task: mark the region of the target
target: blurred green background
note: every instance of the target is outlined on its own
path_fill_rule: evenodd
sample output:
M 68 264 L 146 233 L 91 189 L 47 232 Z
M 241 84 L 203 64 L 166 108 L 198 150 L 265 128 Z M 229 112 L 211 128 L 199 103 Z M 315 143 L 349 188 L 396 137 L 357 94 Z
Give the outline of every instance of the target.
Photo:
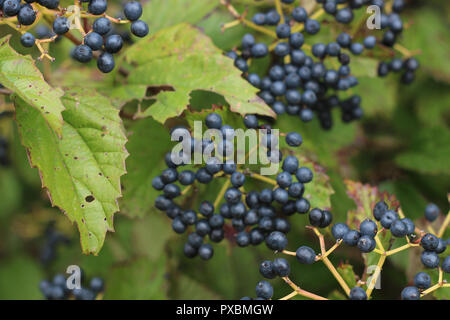
M 245 295 L 254 295 L 254 287 L 261 278 L 258 271 L 259 262 L 273 258 L 273 253 L 262 246 L 258 248 L 240 248 L 227 240 L 215 246 L 215 254 L 212 260 L 205 262 L 198 259 L 191 260 L 183 257 L 182 248 L 185 238 L 174 234 L 167 218 L 155 209 L 143 218 L 131 219 L 120 213 L 115 215 L 115 232 L 107 235 L 104 247 L 98 257 L 81 255 L 78 231 L 58 209 L 51 208 L 46 192 L 42 190 L 38 172 L 30 167 L 11 116 L 0 118 L 0 134 L 9 141 L 9 164 L 0 166 L 0 299 L 43 299 L 38 287 L 39 281 L 64 272 L 68 265 L 76 264 L 82 267 L 88 278 L 101 275 L 106 281 L 105 299 L 235 299 Z M 450 3 L 443 0 L 411 1 L 402 15 L 406 28 L 399 43 L 411 50 L 420 50 L 419 60 L 421 64 L 416 81 L 410 86 L 401 85 L 396 74 L 383 79 L 367 76 L 359 77 L 360 84 L 354 91 L 362 96 L 365 116 L 359 123 L 342 124 L 337 113 L 334 128 L 328 132 L 322 131 L 317 122 L 303 124 L 286 116 L 280 116 L 275 125 L 285 132 L 293 130 L 302 133 L 305 141 L 303 149 L 306 155 L 325 168 L 335 194 L 331 197 L 332 211 L 337 222 L 345 220 L 346 212 L 355 208 L 355 204 L 346 194 L 344 180 L 349 179 L 373 185 L 396 196 L 406 215 L 421 222 L 425 206 L 430 202 L 436 203 L 444 214 L 448 212 L 447 194 L 450 190 L 450 20 Z M 144 3 L 144 20 L 149 23 L 151 33 L 181 22 L 189 22 L 201 28 L 219 48 L 227 51 L 239 44 L 241 38 L 248 30 L 241 26 L 222 32 L 221 25 L 233 19 L 215 0 L 151 0 Z M 101 76 L 87 67 L 81 67 L 68 58 L 72 43 L 64 39 L 50 49 L 57 60 L 51 64 L 38 62 L 37 64 L 50 83 L 57 84 L 63 77 L 66 84 L 85 80 L 84 73 L 93 81 L 86 85 L 101 86 Z M 399 254 L 383 268 L 381 293 L 375 289 L 374 298 L 398 299 L 402 288 L 412 281 L 412 277 L 420 268 L 418 253 Z M 292 263 L 292 279 L 304 289 L 326 296 L 340 297 L 337 283 L 321 263 L 307 267 Z M 45 232 L 52 222 L 56 230 L 70 239 L 70 243 L 58 246 L 55 258 L 49 263 L 44 263 L 42 258 L 46 240 Z M 318 244 L 312 233 L 305 231 L 305 219 L 294 217 L 289 238 L 290 244 L 306 244 L 318 250 Z M 353 264 L 355 272 L 360 275 L 365 271 L 360 252 L 349 248 L 340 248 L 331 259 L 334 263 L 347 262 Z M 273 280 L 276 299 L 290 292 L 290 288 L 280 280 Z M 200 95 L 194 97 L 199 105 L 206 107 L 217 101 L 217 97 Z M 11 43 L 20 52 L 37 56 L 36 52 L 20 48 L 16 34 Z M 231 1 L 241 12 L 254 1 Z M 0 95 L 0 105 L 7 109 L 13 108 L 8 100 Z M 120 9 L 120 1 L 109 1 L 112 11 Z M 0 26 L 0 36 L 12 32 L 7 27 Z M 270 1 L 259 1 L 261 8 L 270 7 Z M 249 14 L 261 9 L 249 6 Z M 325 39 L 331 36 L 325 32 L 319 39 Z M 167 129 L 161 127 L 161 131 L 168 136 Z

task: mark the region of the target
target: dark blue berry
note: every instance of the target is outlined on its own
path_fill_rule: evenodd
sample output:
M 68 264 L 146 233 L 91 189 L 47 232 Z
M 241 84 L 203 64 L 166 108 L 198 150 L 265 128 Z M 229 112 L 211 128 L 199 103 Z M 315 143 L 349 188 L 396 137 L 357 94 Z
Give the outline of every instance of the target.
M 404 288 L 401 293 L 401 299 L 404 300 L 420 300 L 420 294 L 419 289 L 413 286 L 409 286 L 409 287 Z
M 133 21 L 137 20 L 141 17 L 142 13 L 142 7 L 140 3 L 136 1 L 132 1 L 125 4 L 124 8 L 124 12 L 125 16 L 128 20 Z
M 288 241 L 285 235 L 281 232 L 278 231 L 274 231 L 270 233 L 266 239 L 266 243 L 268 247 L 269 248 L 276 251 L 281 251 L 285 249 L 288 243 Z
M 146 22 L 145 22 L 141 20 L 137 20 L 137 21 L 132 22 L 131 27 L 131 33 L 138 37 L 145 37 L 149 32 L 149 28 Z
M 350 300 L 367 300 L 367 295 L 365 291 L 360 287 L 355 287 L 351 289 L 349 296 Z
M 115 65 L 115 63 L 113 55 L 107 52 L 103 52 L 99 57 L 97 61 L 97 66 L 100 71 L 104 73 L 108 73 L 112 71 L 114 69 Z
M 296 256 L 300 263 L 305 264 L 313 264 L 315 261 L 316 255 L 314 251 L 314 250 L 309 247 L 305 246 L 302 246 L 298 248 L 296 252 Z
M 414 278 L 414 286 L 420 289 L 428 289 L 431 285 L 431 278 L 427 273 L 423 272 L 420 272 L 416 274 Z
M 263 280 L 263 281 L 258 282 L 257 286 L 256 287 L 256 296 L 267 300 L 273 297 L 273 289 L 269 282 Z

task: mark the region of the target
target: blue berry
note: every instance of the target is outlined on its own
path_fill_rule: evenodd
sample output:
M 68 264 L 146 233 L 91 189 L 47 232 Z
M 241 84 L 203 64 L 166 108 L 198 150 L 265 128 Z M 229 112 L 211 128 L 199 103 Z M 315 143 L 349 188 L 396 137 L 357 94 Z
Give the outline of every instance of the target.
M 438 247 L 439 243 L 439 238 L 438 238 L 434 235 L 430 233 L 426 233 L 422 238 L 420 243 L 422 247 L 426 250 L 433 251 Z
M 358 243 L 358 241 L 361 236 L 359 232 L 355 230 L 350 230 L 344 235 L 343 239 L 344 243 L 345 243 L 350 246 L 356 246 Z
M 384 228 L 389 229 L 394 221 L 398 219 L 398 215 L 395 211 L 391 210 L 388 210 L 383 216 L 380 221 L 381 224 Z
M 251 244 L 253 245 L 257 245 L 261 244 L 264 240 L 264 235 L 261 230 L 260 230 L 257 228 L 250 230 L 250 236 Z
M 36 13 L 31 5 L 27 4 L 23 4 L 25 5 L 22 5 L 17 15 L 17 18 L 20 24 L 26 26 L 31 25 L 35 22 L 36 18 Z M 62 17 L 58 17 L 57 19 L 61 18 Z
M 274 50 L 275 55 L 280 56 L 278 57 L 283 57 L 289 54 L 290 52 L 290 47 L 288 43 L 284 42 L 281 42 L 277 44 Z
M 359 43 L 352 43 L 350 47 L 350 50 L 353 54 L 358 55 L 362 54 L 364 49 L 363 45 Z
M 300 167 L 296 172 L 296 177 L 300 183 L 307 183 L 312 181 L 313 177 L 313 173 L 309 168 L 305 167 Z
M 202 244 L 198 250 L 198 254 L 202 260 L 208 260 L 212 258 L 214 252 L 213 247 L 209 244 Z
M 308 15 L 306 10 L 302 7 L 295 7 L 292 12 L 292 16 L 296 22 L 305 22 L 307 19 Z
M 304 198 L 301 198 L 295 202 L 295 209 L 298 213 L 303 214 L 308 212 L 310 208 L 310 204 L 308 200 Z
M 264 261 L 260 264 L 259 269 L 260 272 L 263 277 L 268 279 L 272 279 L 276 277 L 276 275 L 273 268 L 273 264 L 272 261 L 267 260 L 265 261 Z
M 242 48 L 244 49 L 248 49 L 252 47 L 255 43 L 255 39 L 253 35 L 248 33 L 244 35 L 242 39 Z
M 286 259 L 282 258 L 276 258 L 273 263 L 273 269 L 276 274 L 281 277 L 285 277 L 289 276 L 290 272 L 290 266 Z
M 210 129 L 220 129 L 222 126 L 222 119 L 220 115 L 216 113 L 211 113 L 207 115 L 205 121 L 206 126 Z
M 99 15 L 104 14 L 107 8 L 107 1 L 105 0 L 91 0 L 89 1 L 88 10 L 89 12 L 95 15 Z
M 197 249 L 203 244 L 203 236 L 196 232 L 192 233 L 191 232 L 188 236 L 188 241 L 187 243 L 193 247 Z
M 424 251 L 421 255 L 421 260 L 424 266 L 428 268 L 437 268 L 439 265 L 439 259 L 438 255 L 434 252 L 430 251 Z
M 84 43 L 88 46 L 93 50 L 95 51 L 101 49 L 104 41 L 102 36 L 96 32 L 91 32 L 87 34 L 84 39 Z
M 252 129 L 257 129 L 258 127 L 258 120 L 256 116 L 255 115 L 247 114 L 244 118 L 244 123 L 247 128 Z
M 360 224 L 360 231 L 361 235 L 366 235 L 373 238 L 377 233 L 377 226 L 375 222 L 371 220 L 367 219 Z
M 187 210 L 181 214 L 181 221 L 186 225 L 194 225 L 197 221 L 197 214 L 192 210 Z
M 332 229 L 331 229 L 333 237 L 337 240 L 343 239 L 346 233 L 350 230 L 346 223 L 338 223 L 334 225 L 333 225 Z
M 337 21 L 341 23 L 346 24 L 350 23 L 353 19 L 354 16 L 352 10 L 349 8 L 344 8 L 339 10 L 338 10 L 335 17 Z
M 168 209 L 172 204 L 172 201 L 161 195 L 155 199 L 155 207 L 160 210 L 164 211 Z
M 187 228 L 185 224 L 182 222 L 181 217 L 176 217 L 172 222 L 172 227 L 175 232 L 179 234 L 184 233 L 184 232 L 186 229 Z
M 114 34 L 109 36 L 108 36 L 105 41 L 105 50 L 110 53 L 116 53 L 120 51 L 123 45 L 123 41 L 121 36 L 116 34 Z
M 320 31 L 320 24 L 317 20 L 309 19 L 305 22 L 305 31 L 309 34 L 313 35 L 316 34 Z
M 420 272 L 416 274 L 414 278 L 414 286 L 420 289 L 428 289 L 431 285 L 431 278 L 427 273 L 423 272 Z
M 389 209 L 387 204 L 383 201 L 380 201 L 375 204 L 373 211 L 374 218 L 378 221 L 380 221 L 383 216 L 388 210 Z
M 270 10 L 266 15 L 265 19 L 267 24 L 272 26 L 277 25 L 280 21 L 281 17 L 280 16 L 276 10 Z
M 366 235 L 362 235 L 359 239 L 357 243 L 358 248 L 363 252 L 366 253 L 368 253 L 374 250 L 376 245 L 376 244 L 375 240 L 371 237 Z
M 209 219 L 209 225 L 213 228 L 221 228 L 224 224 L 224 218 L 223 216 L 218 214 L 213 214 Z
M 420 300 L 420 294 L 419 289 L 413 286 L 409 286 L 409 287 L 404 288 L 401 293 L 401 299 L 404 300 Z
M 263 280 L 263 281 L 258 282 L 257 286 L 256 287 L 256 296 L 267 300 L 273 297 L 273 287 L 268 282 Z
M 3 3 L 3 13 L 8 17 L 16 16 L 19 13 L 20 9 L 20 0 L 5 0 Z
M 262 13 L 256 13 L 253 17 L 251 21 L 257 25 L 265 25 L 266 21 L 266 15 Z
M 314 250 L 309 247 L 305 246 L 302 246 L 298 248 L 296 252 L 296 256 L 300 263 L 305 264 L 313 264 L 315 261 L 316 255 L 314 251 Z
M 130 30 L 131 30 L 131 33 L 138 37 L 145 37 L 149 32 L 149 28 L 146 22 L 145 22 L 141 20 L 137 20 L 133 22 L 132 22 Z
M 250 237 L 249 233 L 245 232 L 241 232 L 236 235 L 236 243 L 241 247 L 245 247 L 249 245 L 250 243 Z
M 245 177 L 243 173 L 239 172 L 234 172 L 231 176 L 230 180 L 232 185 L 237 188 L 238 188 L 244 185 L 245 181 Z
M 266 239 L 266 243 L 268 247 L 269 248 L 276 251 L 281 251 L 285 249 L 288 243 L 288 241 L 285 235 L 281 232 L 277 231 L 274 231 L 270 233 Z
M 97 66 L 100 71 L 104 73 L 108 73 L 112 71 L 114 69 L 115 65 L 115 63 L 113 55 L 107 52 L 103 52 L 99 57 L 97 61 Z
M 126 3 L 124 7 L 124 12 L 125 16 L 128 20 L 133 21 L 137 20 L 141 17 L 142 13 L 142 7 L 140 3 L 136 1 L 132 1 L 127 3 Z
M 363 42 L 365 48 L 368 49 L 373 49 L 375 47 L 376 43 L 376 38 L 373 36 L 369 36 L 365 38 Z
M 291 174 L 297 173 L 296 172 L 298 168 L 299 162 L 297 158 L 297 157 L 289 155 L 290 156 L 287 156 L 283 162 L 282 169 L 287 172 Z
M 443 240 L 444 239 L 439 238 L 439 242 L 438 245 L 434 251 L 435 252 L 438 254 L 443 253 L 446 249 L 447 245 L 447 241 Z
M 408 229 L 406 224 L 401 220 L 395 220 L 391 225 L 390 229 L 393 236 L 398 237 L 403 237 L 407 235 L 407 233 Z
M 190 258 L 194 258 L 197 254 L 198 253 L 198 249 L 194 247 L 190 244 L 189 243 L 185 243 L 183 249 L 183 251 L 186 257 Z
M 446 273 L 450 273 L 450 256 L 447 256 L 442 263 L 441 267 L 444 272 Z
M 235 204 L 239 202 L 241 199 L 242 194 L 238 189 L 234 188 L 229 188 L 225 193 L 224 197 L 227 202 L 231 204 Z
M 245 214 L 244 219 L 244 224 L 250 226 L 257 224 L 259 219 L 257 211 L 253 209 L 251 209 Z M 279 190 L 278 188 L 277 190 Z
M 263 43 L 257 43 L 251 47 L 251 52 L 252 56 L 256 58 L 260 58 L 265 57 L 268 53 L 269 51 L 267 45 Z
M 23 34 L 20 39 L 21 44 L 25 47 L 30 47 L 34 46 L 35 42 L 35 38 L 31 33 L 27 32 Z
M 405 218 L 400 220 L 405 224 L 406 228 L 406 234 L 409 235 L 413 234 L 415 230 L 415 226 L 412 220 L 408 218 Z
M 348 34 L 344 32 L 340 34 L 339 34 L 337 38 L 337 41 L 340 46 L 345 48 L 349 48 L 352 42 L 351 36 Z
M 204 201 L 200 204 L 199 211 L 203 216 L 208 217 L 212 216 L 214 213 L 214 207 L 212 203 L 208 201 Z
M 290 44 L 292 48 L 297 49 L 301 48 L 304 43 L 304 37 L 302 33 L 298 32 L 294 33 L 292 33 L 289 38 L 289 44 Z
M 92 58 L 92 52 L 91 48 L 85 45 L 80 45 L 76 46 L 74 51 L 73 54 L 74 59 L 80 62 L 84 63 L 89 62 Z
M 190 170 L 184 170 L 186 171 L 182 171 L 179 175 L 179 180 L 180 184 L 185 185 L 191 185 L 195 180 L 195 173 Z
M 365 291 L 360 287 L 355 287 L 351 289 L 349 296 L 350 300 L 367 300 L 367 295 Z
M 440 211 L 437 205 L 431 203 L 427 205 L 425 209 L 425 217 L 428 221 L 432 222 L 436 220 L 438 218 Z
M 276 29 L 276 33 L 278 37 L 278 38 L 282 39 L 287 38 L 290 36 L 291 29 L 289 25 L 287 24 L 279 24 Z

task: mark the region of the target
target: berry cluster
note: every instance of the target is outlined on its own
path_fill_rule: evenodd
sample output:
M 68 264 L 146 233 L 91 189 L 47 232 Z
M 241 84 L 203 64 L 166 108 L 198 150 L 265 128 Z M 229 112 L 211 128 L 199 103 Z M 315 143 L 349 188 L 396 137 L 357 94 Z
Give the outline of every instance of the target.
M 287 244 L 287 240 L 278 240 L 279 246 L 272 246 L 271 249 L 289 255 L 295 256 L 300 263 L 309 265 L 322 260 L 334 274 L 351 300 L 368 300 L 368 291 L 358 286 L 349 289 L 345 282 L 337 273 L 327 256 L 342 243 L 357 247 L 364 253 L 368 253 L 374 251 L 377 245 L 375 238 L 384 230 L 389 230 L 394 237 L 408 237 L 408 247 L 421 245 L 424 249 L 421 259 L 426 268 L 438 268 L 440 261 L 438 254 L 445 252 L 448 242 L 430 233 L 423 234 L 419 229 L 418 231 L 422 236 L 412 243 L 416 236 L 416 228 L 413 222 L 407 218 L 400 218 L 397 212 L 389 209 L 388 205 L 383 201 L 379 201 L 373 208 L 373 215 L 376 221 L 369 219 L 362 221 L 359 226 L 359 231 L 350 229 L 347 224 L 343 223 L 334 224 L 331 229 L 331 233 L 337 241 L 333 247 L 327 251 L 324 247 L 323 236 L 317 228 L 324 228 L 330 225 L 332 218 L 331 213 L 317 209 L 312 209 L 309 213 L 309 218 L 312 228 L 321 239 L 321 253 L 317 254 L 313 249 L 307 246 L 301 246 L 294 252 L 284 250 Z M 267 279 L 272 279 L 279 276 L 294 289 L 294 293 L 313 299 L 326 299 L 298 288 L 289 278 L 291 268 L 287 260 L 283 258 L 277 258 L 272 261 L 268 260 L 262 262 L 259 267 L 260 274 Z M 406 287 L 401 294 L 401 298 L 405 300 L 415 300 L 426 294 L 425 290 L 431 287 L 431 278 L 426 272 L 419 272 L 414 279 L 414 286 Z M 273 288 L 270 283 L 264 280 L 259 282 L 256 287 L 256 299 L 271 299 L 273 295 Z M 426 218 L 430 221 L 435 221 L 439 214 L 439 210 L 435 204 L 429 204 L 426 209 Z M 440 268 L 441 278 L 443 273 L 450 273 L 450 256 L 446 256 L 443 261 Z M 390 255 L 405 249 L 405 247 L 379 253 L 385 256 Z M 443 286 L 445 282 L 440 281 L 436 288 Z M 379 231 L 377 221 L 380 223 L 383 229 Z M 242 300 L 248 300 L 253 298 L 243 296 Z M 385 258 L 381 258 L 383 262 Z
M 27 3 L 21 4 L 21 0 L 5 0 L 0 2 L 0 6 L 3 16 L 8 17 L 17 16 L 18 23 L 22 26 L 26 26 L 31 25 L 35 22 L 40 5 L 54 11 L 55 18 L 53 19 L 52 32 L 40 26 L 41 30 L 36 29 L 37 41 L 33 34 L 27 31 L 22 32 L 20 40 L 23 47 L 32 47 L 36 44 L 43 54 L 43 56 L 48 56 L 47 52 L 42 52 L 42 47 L 39 42 L 49 42 L 54 41 L 60 36 L 66 35 L 73 28 L 79 29 L 83 36 L 83 41 L 74 48 L 71 54 L 74 59 L 80 62 L 85 63 L 91 61 L 94 55 L 93 52 L 98 51 L 102 52 L 97 56 L 97 66 L 99 70 L 105 73 L 111 72 L 115 68 L 115 63 L 113 55 L 119 52 L 123 46 L 124 42 L 124 37 L 113 30 L 113 23 L 123 24 L 128 22 L 131 24 L 130 29 L 131 33 L 139 37 L 145 37 L 149 32 L 149 27 L 145 22 L 139 19 L 143 12 L 141 4 L 136 1 L 127 2 L 124 6 L 123 11 L 124 19 L 120 18 L 116 19 L 106 15 L 107 5 L 107 0 L 99 0 L 81 1 L 77 4 L 80 6 L 80 12 L 71 12 L 59 6 L 59 0 L 41 0 L 37 1 L 38 5 L 34 5 L 34 0 L 26 0 Z M 89 27 L 85 22 L 83 27 L 79 18 L 91 18 L 91 17 L 101 16 L 96 18 L 92 25 L 92 31 L 84 30 Z M 85 2 L 87 7 L 83 8 Z
M 195 226 L 195 232 L 191 232 L 184 247 L 185 255 L 192 258 L 198 255 L 206 260 L 213 256 L 213 247 L 204 241 L 207 235 L 212 242 L 220 242 L 227 236 L 233 237 L 238 246 L 258 245 L 265 241 L 267 246 L 274 250 L 282 250 L 287 244 L 286 234 L 290 229 L 290 223 L 284 218 L 297 212 L 303 214 L 309 211 L 310 205 L 309 201 L 303 197 L 306 184 L 312 181 L 313 173 L 309 168 L 300 166 L 298 159 L 290 154 L 282 162 L 282 171 L 276 176 L 276 181 L 254 173 L 237 165 L 229 158 L 223 163 L 216 157 L 210 157 L 205 165 L 193 170 L 180 170 L 182 165 L 175 165 L 169 152 L 165 158 L 168 168 L 152 180 L 152 186 L 157 190 L 163 191 L 163 195 L 158 196 L 155 202 L 156 208 L 165 212 L 172 221 L 173 230 L 181 235 L 191 226 Z M 219 179 L 225 180 L 222 189 L 215 202 L 205 201 L 200 203 L 198 213 L 189 207 L 184 209 L 173 200 L 193 190 L 189 187 L 195 184 L 206 184 Z M 223 123 L 220 115 L 210 112 L 205 121 L 207 128 L 220 130 L 224 138 L 222 141 L 196 141 L 193 137 L 190 143 L 193 151 L 196 145 L 200 145 L 200 152 L 216 142 L 219 154 L 234 147 L 232 138 L 234 129 Z M 250 129 L 265 128 L 266 132 L 261 139 L 263 147 L 267 150 L 268 159 L 276 164 L 283 159 L 282 152 L 273 148 L 279 143 L 268 125 L 259 125 L 255 115 L 247 115 L 244 119 L 245 126 Z M 273 184 L 274 189 L 265 188 L 259 191 L 245 189 L 244 184 L 248 178 L 258 179 Z M 293 132 L 286 135 L 286 143 L 293 148 L 301 145 L 302 139 L 300 134 Z M 172 130 L 184 131 L 190 135 L 185 127 L 178 127 Z M 186 186 L 183 192 L 179 186 Z M 227 224 L 227 220 L 231 220 L 231 224 Z M 219 207 L 222 200 L 226 200 Z
M 6 139 L 6 138 L 0 136 L 0 165 L 2 166 L 6 166 L 9 164 L 8 151 L 8 142 Z
M 40 290 L 46 299 L 51 300 L 66 300 L 73 298 L 77 300 L 95 300 L 104 290 L 104 282 L 102 278 L 98 277 L 93 277 L 90 281 L 88 287 L 82 287 L 78 289 L 69 289 L 67 286 L 67 278 L 62 274 L 56 274 L 51 281 L 47 280 L 42 280 L 39 285 Z M 85 279 L 82 275 L 82 281 Z
M 315 35 L 320 32 L 321 24 L 302 7 L 295 7 L 290 14 L 281 16 L 279 11 L 273 10 L 266 13 L 256 13 L 251 21 L 257 30 L 264 26 L 274 26 L 276 41 L 270 48 L 264 43 L 257 42 L 252 33 L 243 36 L 240 52 L 232 51 L 226 55 L 233 59 L 236 67 L 243 72 L 243 76 L 255 87 L 260 89 L 259 96 L 278 114 L 286 113 L 295 116 L 299 116 L 302 121 L 307 122 L 312 120 L 316 113 L 323 129 L 330 129 L 333 123 L 331 112 L 333 108 L 340 108 L 342 121 L 347 122 L 362 118 L 361 96 L 344 93 L 345 98 L 340 97 L 339 92 L 345 92 L 359 84 L 357 78 L 352 75 L 350 64 L 352 55 L 357 56 L 362 54 L 365 49 L 370 50 L 374 49 L 378 40 L 373 36 L 368 36 L 360 43 L 353 40 L 350 34 L 342 32 L 335 41 L 328 43 L 316 43 L 311 46 L 305 43 L 305 35 Z M 337 22 L 348 25 L 353 19 L 354 15 L 352 10 L 360 8 L 364 5 L 375 4 L 384 7 L 384 0 L 339 1 L 332 0 L 316 1 L 323 4 L 324 11 L 334 15 Z M 383 14 L 382 27 L 388 29 L 380 42 L 386 46 L 387 38 L 393 37 L 389 46 L 393 46 L 398 34 L 402 31 L 402 23 L 397 13 L 404 6 L 394 5 L 397 11 L 389 15 Z M 388 67 L 384 75 L 391 70 L 397 72 L 404 68 L 406 71 L 402 78 L 405 83 L 410 83 L 414 77 L 414 72 L 419 66 L 416 59 L 410 57 L 404 61 L 395 58 L 390 64 L 382 63 L 379 68 Z M 267 57 L 272 49 L 274 58 L 266 75 L 262 76 L 256 73 L 249 72 L 249 61 Z M 271 35 L 271 29 L 265 32 Z M 397 61 L 401 61 L 399 69 Z M 333 58 L 338 64 L 338 68 Z
M 70 239 L 60 232 L 55 229 L 54 222 L 51 222 L 47 227 L 44 234 L 45 238 L 45 241 L 40 253 L 40 259 L 43 264 L 47 265 L 53 261 L 57 256 L 57 250 L 60 245 L 70 245 Z

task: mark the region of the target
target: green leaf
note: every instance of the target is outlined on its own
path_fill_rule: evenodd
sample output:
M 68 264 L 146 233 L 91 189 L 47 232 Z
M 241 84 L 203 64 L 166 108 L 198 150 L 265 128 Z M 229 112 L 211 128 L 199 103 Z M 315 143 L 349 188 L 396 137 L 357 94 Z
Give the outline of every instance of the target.
M 47 188 L 52 204 L 59 207 L 68 217 L 72 222 L 76 222 L 81 235 L 81 244 L 83 252 L 97 254 L 102 247 L 107 231 L 113 231 L 113 214 L 119 210 L 117 198 L 121 196 L 120 181 L 120 176 L 125 173 L 125 160 L 127 153 L 125 147 L 126 139 L 118 112 L 106 98 L 91 90 L 73 89 L 65 94 L 62 100 L 67 110 L 63 112 L 64 122 L 62 139 L 58 137 L 39 112 L 28 105 L 24 100 L 17 98 L 15 102 L 16 106 L 16 116 L 23 145 L 27 148 L 30 158 L 31 164 L 39 169 L 43 187 Z
M 191 1 L 181 0 L 166 0 L 162 1 L 149 1 L 144 5 L 141 20 L 145 21 L 149 24 L 150 32 L 154 33 L 163 28 L 175 25 L 184 22 L 194 24 L 199 21 L 220 4 L 219 1 L 189 0 Z
M 377 77 L 377 69 L 379 62 L 375 59 L 364 57 L 354 57 L 356 58 L 352 58 L 351 68 L 352 72 L 352 75 L 356 77 L 368 77 L 373 78 Z
M 274 112 L 255 94 L 259 91 L 242 78 L 240 71 L 233 66 L 233 61 L 222 54 L 220 50 L 213 45 L 210 39 L 193 27 L 186 24 L 182 24 L 162 30 L 153 36 L 138 43 L 128 50 L 125 58 L 128 63 L 139 65 L 131 70 L 128 79 L 128 84 L 158 87 L 162 89 L 155 97 L 155 103 L 145 110 L 138 113 L 137 117 L 152 117 L 159 122 L 164 123 L 167 119 L 179 116 L 188 107 L 191 91 L 202 90 L 214 92 L 223 96 L 230 106 L 231 111 L 244 115 L 248 113 L 275 117 Z M 170 66 L 171 72 L 166 72 Z
M 118 300 L 122 299 L 133 300 L 146 300 L 150 299 L 155 300 L 162 299 L 166 299 L 167 285 L 165 276 L 166 272 L 165 264 L 167 258 L 162 254 L 156 262 L 148 259 L 142 258 L 132 261 L 120 266 L 113 268 L 106 277 L 108 280 L 104 298 Z
M 145 97 L 147 86 L 143 85 L 120 85 L 122 86 L 106 87 L 99 89 L 103 94 L 108 96 L 113 104 L 118 107 L 121 108 L 123 105 L 132 100 L 140 100 Z
M 349 286 L 351 288 L 355 287 L 357 284 L 357 279 L 353 269 L 353 266 L 349 264 L 343 264 L 345 263 L 338 265 L 337 270 L 338 272 Z
M 378 115 L 384 118 L 389 117 L 395 109 L 397 105 L 397 89 L 398 79 L 392 78 L 380 78 L 358 77 L 359 85 L 354 89 L 362 98 L 362 107 L 366 116 L 371 116 Z M 383 95 L 379 93 L 383 91 Z
M 43 299 L 42 293 L 39 290 L 39 281 L 43 280 L 43 275 L 39 267 L 36 262 L 29 258 L 24 256 L 14 257 L 8 260 L 4 260 L 2 264 L 0 264 L 0 299 L 16 300 L 37 299 Z
M 448 164 L 448 160 L 450 157 L 450 132 L 448 129 L 440 127 L 433 128 L 421 128 L 411 140 L 411 147 L 398 155 L 395 159 L 397 165 L 403 168 L 426 174 L 450 174 L 450 167 Z
M 208 288 L 204 285 L 189 277 L 181 273 L 177 278 L 174 279 L 174 287 L 171 291 L 171 298 L 178 300 L 217 300 L 221 298 L 220 296 Z
M 299 160 L 300 166 L 305 166 L 312 170 L 314 176 L 313 180 L 309 183 L 305 185 L 305 193 L 303 197 L 307 199 L 310 203 L 312 208 L 316 207 L 321 208 L 331 208 L 331 196 L 335 193 L 330 183 L 328 175 L 326 174 L 326 170 L 322 167 L 308 159 L 305 156 L 297 154 Z
M 422 65 L 421 70 L 426 71 L 436 79 L 450 83 L 450 61 L 449 57 L 450 47 L 450 43 L 448 40 L 448 27 L 445 12 L 434 10 L 430 7 L 417 10 L 411 16 L 411 25 L 406 32 L 402 35 L 402 43 L 410 50 L 420 50 L 421 54 L 417 56 Z
M 159 174 L 165 167 L 164 156 L 170 149 L 170 137 L 168 133 L 161 124 L 150 118 L 146 118 L 135 122 L 128 130 L 130 134 L 129 141 L 127 145 L 130 155 L 126 162 L 128 173 L 123 179 L 123 198 L 121 203 L 122 211 L 132 217 L 139 216 L 141 217 L 152 210 L 154 201 L 159 193 L 153 188 L 151 183 L 153 178 Z
M 0 39 L 0 83 L 26 102 L 28 106 L 33 108 L 39 112 L 43 118 L 48 124 L 50 128 L 60 136 L 62 132 L 63 120 L 61 113 L 65 108 L 60 99 L 63 93 L 61 90 L 50 87 L 44 79 L 42 75 L 36 67 L 33 59 L 29 56 L 23 56 L 17 53 L 9 44 L 10 35 Z

